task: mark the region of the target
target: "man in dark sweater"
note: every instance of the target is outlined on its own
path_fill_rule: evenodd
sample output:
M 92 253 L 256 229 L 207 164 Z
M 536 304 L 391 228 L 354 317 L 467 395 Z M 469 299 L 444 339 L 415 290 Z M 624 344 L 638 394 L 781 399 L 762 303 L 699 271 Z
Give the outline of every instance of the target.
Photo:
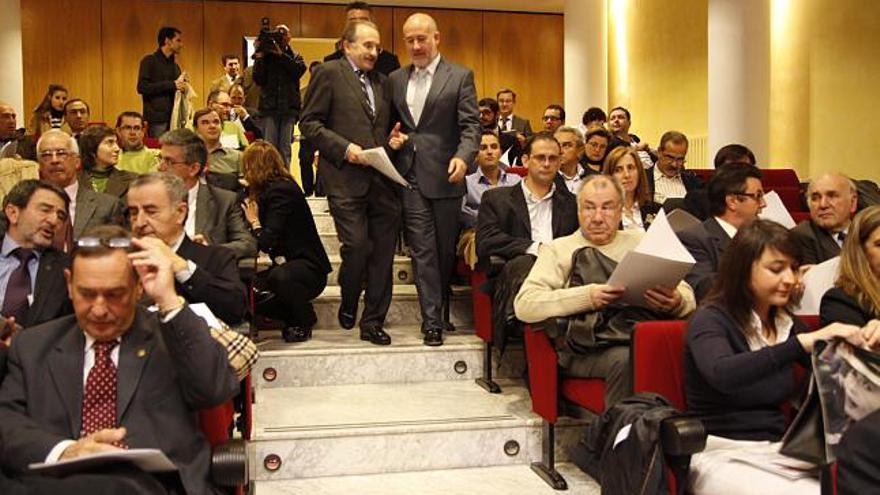
M 149 125 L 148 130 L 149 136 L 157 138 L 169 128 L 173 105 L 176 92 L 184 90 L 186 76 L 175 61 L 175 56 L 179 54 L 183 46 L 180 29 L 168 26 L 160 28 L 157 36 L 158 48 L 154 53 L 146 55 L 141 61 L 138 75 L 137 92 L 142 95 L 143 103 L 143 115 Z

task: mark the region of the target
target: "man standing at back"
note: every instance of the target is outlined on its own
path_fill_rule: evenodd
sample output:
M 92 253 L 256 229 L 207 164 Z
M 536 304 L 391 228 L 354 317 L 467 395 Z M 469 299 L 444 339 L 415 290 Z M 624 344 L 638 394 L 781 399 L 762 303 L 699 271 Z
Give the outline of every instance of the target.
M 372 8 L 367 2 L 359 1 L 355 1 L 349 3 L 346 7 L 346 22 L 349 23 L 366 21 L 369 22 L 374 22 L 372 18 Z M 398 57 L 394 53 L 379 47 L 374 69 L 378 72 L 387 75 L 400 67 L 400 63 Z M 324 57 L 323 62 L 344 58 L 345 53 L 340 42 L 338 49 L 332 53 Z
M 159 138 L 169 127 L 173 105 L 176 91 L 182 91 L 185 87 L 185 76 L 176 62 L 175 58 L 182 48 L 181 31 L 176 28 L 167 26 L 160 28 L 157 36 L 158 48 L 154 53 L 147 55 L 141 60 L 138 77 L 137 92 L 142 95 L 143 103 L 143 115 L 149 126 L 148 131 L 150 137 Z
M 342 264 L 339 272 L 342 300 L 338 315 L 340 326 L 347 330 L 355 326 L 358 300 L 366 278 L 365 308 L 360 321 L 360 338 L 377 345 L 390 345 L 390 337 L 383 330 L 385 318 L 391 302 L 392 284 L 392 266 L 400 220 L 400 207 L 393 183 L 366 164 L 362 156 L 363 150 L 384 145 L 388 139 L 391 94 L 387 78 L 375 69 L 380 39 L 378 29 L 371 21 L 349 22 L 343 34 L 344 58 L 324 62 L 314 74 L 306 96 L 300 128 L 306 137 L 320 152 L 320 180 L 328 197 L 330 209 L 341 243 Z
M 477 153 L 480 137 L 480 126 L 473 72 L 466 68 L 450 63 L 441 57 L 438 51 L 440 36 L 435 20 L 426 14 L 417 13 L 410 16 L 403 25 L 404 42 L 413 63 L 392 73 L 390 77 L 393 91 L 393 105 L 406 140 L 396 159 L 396 166 L 412 187 L 403 191 L 403 205 L 407 240 L 411 249 L 421 310 L 424 344 L 431 346 L 443 345 L 442 333 L 445 326 L 443 305 L 448 292 L 458 230 L 458 213 L 466 188 L 464 178 Z

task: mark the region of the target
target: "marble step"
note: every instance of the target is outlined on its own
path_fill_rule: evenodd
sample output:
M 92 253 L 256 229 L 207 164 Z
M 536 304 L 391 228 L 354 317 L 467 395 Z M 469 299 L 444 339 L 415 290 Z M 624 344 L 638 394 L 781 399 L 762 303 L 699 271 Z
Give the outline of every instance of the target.
M 513 465 L 472 468 L 467 468 L 353 476 L 344 476 L 281 481 L 263 481 L 254 483 L 255 495 L 292 495 L 296 494 L 323 495 L 356 494 L 363 495 L 439 495 L 462 494 L 497 495 L 553 495 L 559 493 L 550 487 L 526 465 Z M 567 481 L 570 493 L 580 495 L 599 495 L 602 489 L 592 478 L 571 463 L 557 463 L 557 469 Z
M 423 345 L 419 327 L 405 327 L 387 330 L 393 341 L 391 346 L 377 346 L 359 339 L 359 331 L 315 331 L 311 340 L 303 343 L 289 344 L 274 335 L 258 343 L 260 358 L 253 370 L 253 384 L 259 396 L 262 389 L 289 387 L 304 387 L 374 383 L 406 383 L 451 380 L 471 380 L 483 377 L 484 342 L 467 329 L 445 334 L 444 346 L 430 347 Z M 493 359 L 493 377 L 498 378 L 518 378 L 523 376 L 524 360 L 521 349 L 510 348 L 502 359 Z
M 395 256 L 393 264 L 393 269 L 392 283 L 397 285 L 410 284 L 414 283 L 412 264 L 411 258 L 407 256 Z M 328 285 L 338 285 L 338 274 L 341 263 L 341 257 L 337 254 L 328 256 L 332 267 L 332 271 L 328 276 Z
M 438 382 L 371 384 L 263 389 L 254 403 L 253 439 L 248 445 L 252 480 L 280 480 L 494 466 L 525 466 L 541 457 L 541 419 L 532 412 L 528 392 L 521 382 L 501 381 L 504 394 L 490 394 L 471 381 L 450 380 Z M 563 418 L 557 423 L 557 459 L 564 463 L 569 448 L 580 438 L 585 421 Z
M 313 215 L 327 213 L 325 214 L 329 214 L 329 208 L 328 203 L 326 197 L 313 197 L 307 197 L 307 202 L 311 210 Z
M 319 232 L 319 236 L 322 244 L 328 257 L 331 256 L 339 256 L 341 243 L 337 236 L 336 232 Z
M 332 216 L 328 212 L 324 213 L 313 213 L 313 217 L 318 233 L 336 233 L 335 226 Z
M 392 299 L 385 323 L 390 328 L 419 325 L 421 321 L 420 308 L 415 285 L 392 285 Z M 337 314 L 341 300 L 341 288 L 335 285 L 326 287 L 320 296 L 313 303 L 318 319 L 315 329 L 339 329 L 338 318 Z M 472 301 L 470 295 L 470 287 L 464 286 L 453 286 L 453 293 L 450 303 L 450 319 L 457 328 L 473 328 Z M 358 306 L 359 315 L 363 308 L 362 299 Z

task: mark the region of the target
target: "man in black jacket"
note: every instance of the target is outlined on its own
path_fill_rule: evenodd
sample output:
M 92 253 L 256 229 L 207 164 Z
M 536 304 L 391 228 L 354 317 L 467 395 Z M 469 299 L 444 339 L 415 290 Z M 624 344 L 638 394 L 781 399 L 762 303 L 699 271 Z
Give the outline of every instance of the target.
M 158 48 L 154 53 L 147 55 L 141 60 L 138 77 L 137 92 L 143 96 L 143 115 L 149 125 L 148 132 L 150 137 L 158 138 L 169 128 L 173 105 L 176 91 L 185 90 L 185 77 L 175 60 L 175 56 L 179 54 L 183 46 L 180 29 L 167 26 L 160 28 L 157 36 Z
M 346 23 L 365 21 L 370 22 L 375 22 L 372 18 L 372 7 L 366 2 L 357 1 L 349 3 L 346 7 Z M 374 70 L 387 76 L 392 72 L 400 67 L 400 63 L 397 55 L 392 52 L 379 48 Z M 342 39 L 337 44 L 337 50 L 323 58 L 324 62 L 343 58 L 345 54 L 342 45 Z
M 262 117 L 264 139 L 277 147 L 286 165 L 290 165 L 291 155 L 291 144 L 293 127 L 299 117 L 301 106 L 300 79 L 307 69 L 302 56 L 294 52 L 289 45 L 291 39 L 289 28 L 282 24 L 275 27 L 282 33 L 282 42 L 278 44 L 273 42 L 267 46 L 263 46 L 259 40 L 255 41 L 255 46 L 253 79 L 260 88 L 259 110 Z

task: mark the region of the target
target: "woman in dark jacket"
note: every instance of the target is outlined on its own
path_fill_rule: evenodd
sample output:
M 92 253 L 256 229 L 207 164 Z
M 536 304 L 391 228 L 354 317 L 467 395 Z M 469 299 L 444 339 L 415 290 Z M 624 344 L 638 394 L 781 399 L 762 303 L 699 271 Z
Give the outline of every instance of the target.
M 628 229 L 647 230 L 662 206 L 652 201 L 649 187 L 643 166 L 635 150 L 630 147 L 622 146 L 614 149 L 609 153 L 605 160 L 602 171 L 604 174 L 614 176 L 621 185 L 625 193 L 621 225 L 621 229 Z
M 274 296 L 271 301 L 258 307 L 258 311 L 284 321 L 283 338 L 289 342 L 298 342 L 307 340 L 311 337 L 312 329 L 317 320 L 311 301 L 324 290 L 331 267 L 317 231 L 311 212 L 303 193 L 288 171 L 275 147 L 264 141 L 256 141 L 243 152 L 241 159 L 244 176 L 248 183 L 249 196 L 246 202 L 246 216 L 252 228 L 260 250 L 269 254 L 274 263 L 267 273 L 260 274 L 268 289 Z
M 799 281 L 800 252 L 789 231 L 780 225 L 767 220 L 756 220 L 753 224 L 741 229 L 724 252 L 713 288 L 688 325 L 685 347 L 685 385 L 689 413 L 702 419 L 709 435 L 706 451 L 693 457 L 690 479 L 693 493 L 754 493 L 755 488 L 762 493 L 820 493 L 818 482 L 809 478 L 793 481 L 732 460 L 739 452 L 756 450 L 765 455 L 776 455 L 779 441 L 785 429 L 782 405 L 794 396 L 793 364 L 799 361 L 806 364 L 815 342 L 836 337 L 846 338 L 859 332 L 858 327 L 836 324 L 811 332 L 788 310 Z

